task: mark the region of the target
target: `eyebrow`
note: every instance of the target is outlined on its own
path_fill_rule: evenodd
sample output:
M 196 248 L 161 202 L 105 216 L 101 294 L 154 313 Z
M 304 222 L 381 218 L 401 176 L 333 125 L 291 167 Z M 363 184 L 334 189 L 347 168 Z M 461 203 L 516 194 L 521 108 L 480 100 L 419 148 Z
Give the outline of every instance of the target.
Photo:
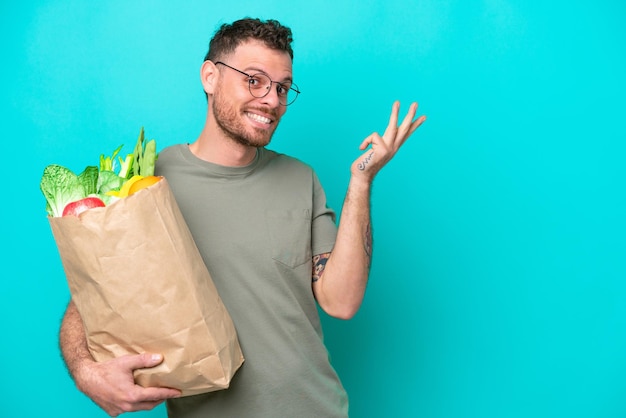
M 271 78 L 267 72 L 257 67 L 251 66 L 253 67 L 245 67 L 244 72 L 251 74 L 249 75 L 254 75 L 253 72 L 262 73 Z M 280 83 L 293 82 L 293 81 L 292 77 L 287 76 L 289 77 L 287 77 L 280 81 L 276 80 L 272 80 Z

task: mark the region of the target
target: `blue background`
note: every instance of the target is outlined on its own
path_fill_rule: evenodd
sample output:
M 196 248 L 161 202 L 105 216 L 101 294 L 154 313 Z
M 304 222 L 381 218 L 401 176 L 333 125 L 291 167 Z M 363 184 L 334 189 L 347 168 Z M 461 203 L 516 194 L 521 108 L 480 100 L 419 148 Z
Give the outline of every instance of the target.
M 270 147 L 299 157 L 316 168 L 333 207 L 340 209 L 358 144 L 373 131 L 384 131 L 393 99 L 401 99 L 403 112 L 414 99 L 429 118 L 375 181 L 373 200 L 375 259 L 364 306 L 354 319 L 346 322 L 323 317 L 331 357 L 350 395 L 352 417 L 587 417 L 626 417 L 626 214 L 625 183 L 626 3 L 619 1 L 393 0 L 377 1 L 114 1 L 70 1 L 1 2 L 0 35 L 3 45 L 0 84 L 3 149 L 1 218 L 4 239 L 0 317 L 3 325 L 0 417 L 98 417 L 106 415 L 75 389 L 58 355 L 57 330 L 69 293 L 46 217 L 39 182 L 44 165 L 57 162 L 78 171 L 125 143 L 129 152 L 142 125 L 160 147 L 195 139 L 203 124 L 206 103 L 197 75 L 208 41 L 218 24 L 248 15 L 281 20 L 295 31 L 295 77 L 303 93 L 287 113 Z M 135 416 L 165 417 L 164 407 Z

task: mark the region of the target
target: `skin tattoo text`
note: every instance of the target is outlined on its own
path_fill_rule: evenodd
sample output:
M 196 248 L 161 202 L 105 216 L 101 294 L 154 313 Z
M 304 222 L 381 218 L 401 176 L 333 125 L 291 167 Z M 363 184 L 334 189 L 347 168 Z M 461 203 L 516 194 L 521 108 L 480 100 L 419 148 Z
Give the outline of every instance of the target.
M 358 168 L 360 171 L 364 171 L 367 165 L 368 165 L 372 158 L 374 154 L 373 150 L 372 152 L 369 153 L 362 162 L 358 164 Z

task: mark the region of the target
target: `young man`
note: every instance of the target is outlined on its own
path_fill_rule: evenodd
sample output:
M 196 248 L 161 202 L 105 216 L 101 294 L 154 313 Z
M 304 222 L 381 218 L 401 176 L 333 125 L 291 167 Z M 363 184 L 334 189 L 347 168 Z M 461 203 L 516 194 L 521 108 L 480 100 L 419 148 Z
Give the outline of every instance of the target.
M 112 416 L 128 411 L 150 409 L 167 399 L 169 417 L 347 417 L 348 411 L 347 395 L 329 361 L 323 341 L 316 303 L 331 316 L 349 320 L 359 309 L 367 285 L 372 249 L 370 217 L 370 189 L 375 175 L 395 154 L 403 143 L 425 120 L 424 116 L 415 119 L 417 107 L 414 103 L 398 127 L 399 102 L 394 103 L 388 127 L 383 136 L 373 133 L 359 145 L 365 152 L 351 165 L 351 176 L 338 229 L 335 225 L 335 213 L 327 207 L 324 192 L 313 170 L 300 161 L 266 149 L 282 117 L 299 92 L 292 76 L 291 30 L 272 20 L 244 19 L 221 27 L 215 35 L 199 74 L 209 102 L 205 125 L 196 142 L 168 147 L 160 153 L 156 173 L 166 177 L 225 304 L 234 321 L 246 361 L 234 377 L 229 389 L 190 397 L 179 397 L 178 390 L 163 388 L 143 388 L 134 384 L 133 369 L 156 366 L 163 359 L 157 353 L 128 356 L 97 364 L 89 354 L 80 317 L 73 303 L 69 303 L 59 337 L 65 361 L 79 388 Z

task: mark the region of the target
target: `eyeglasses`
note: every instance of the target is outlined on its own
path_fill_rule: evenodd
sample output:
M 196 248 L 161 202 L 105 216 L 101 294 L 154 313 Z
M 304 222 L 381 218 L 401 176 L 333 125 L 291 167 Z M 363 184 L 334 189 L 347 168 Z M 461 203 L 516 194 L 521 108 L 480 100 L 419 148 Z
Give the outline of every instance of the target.
M 221 64 L 246 76 L 249 90 L 252 96 L 258 98 L 262 98 L 268 95 L 271 89 L 272 84 L 276 84 L 276 89 L 280 105 L 287 106 L 294 102 L 298 96 L 300 92 L 294 83 L 286 84 L 271 80 L 268 75 L 261 73 L 253 74 L 251 75 L 226 64 L 218 60 L 215 64 Z

